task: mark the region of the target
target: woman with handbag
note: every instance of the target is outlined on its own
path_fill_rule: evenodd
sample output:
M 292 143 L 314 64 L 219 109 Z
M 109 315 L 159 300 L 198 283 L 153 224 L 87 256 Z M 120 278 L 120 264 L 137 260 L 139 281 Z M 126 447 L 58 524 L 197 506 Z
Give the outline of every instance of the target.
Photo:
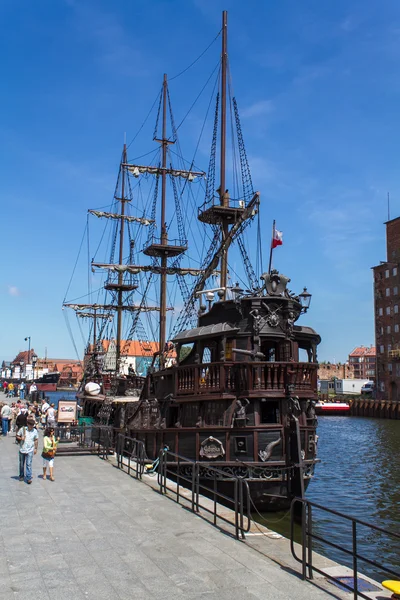
M 54 457 L 56 453 L 57 448 L 58 440 L 55 439 L 54 432 L 54 428 L 49 427 L 44 432 L 42 456 L 43 460 L 43 480 L 46 480 L 47 467 L 49 467 L 50 477 L 49 477 L 51 481 L 54 481 L 53 469 L 54 467 Z

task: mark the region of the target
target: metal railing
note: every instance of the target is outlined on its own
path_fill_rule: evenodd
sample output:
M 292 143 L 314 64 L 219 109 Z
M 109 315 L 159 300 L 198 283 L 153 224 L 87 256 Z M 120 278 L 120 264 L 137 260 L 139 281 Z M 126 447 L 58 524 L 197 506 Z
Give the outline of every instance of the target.
M 308 571 L 308 579 L 313 579 L 313 571 L 314 571 L 335 582 L 353 594 L 354 600 L 360 597 L 364 599 L 369 600 L 370 596 L 365 595 L 358 588 L 358 562 L 362 561 L 372 566 L 397 579 L 400 579 L 400 574 L 374 560 L 360 554 L 358 548 L 357 525 L 382 533 L 387 536 L 392 536 L 400 541 L 400 534 L 388 531 L 359 519 L 344 514 L 334 510 L 309 501 L 303 498 L 294 498 L 291 504 L 291 522 L 290 541 L 292 554 L 296 561 L 302 564 L 302 576 L 303 580 L 307 579 L 307 569 Z M 353 578 L 354 586 L 350 586 L 341 579 L 337 578 L 314 566 L 313 561 L 313 540 L 317 540 L 351 557 L 352 559 Z M 341 546 L 313 532 L 313 508 L 320 510 L 345 520 L 351 523 L 352 544 L 350 549 Z M 301 503 L 301 535 L 302 557 L 300 558 L 296 555 L 294 544 L 294 535 L 295 507 L 296 503 Z
M 131 470 L 137 479 L 141 479 L 145 468 L 146 454 L 144 442 L 121 433 L 117 435 L 116 446 L 116 451 L 117 467 L 123 471 L 125 466 L 129 475 L 131 475 Z
M 191 495 L 190 502 L 192 512 L 199 512 L 199 508 L 213 516 L 213 525 L 217 526 L 218 519 L 234 527 L 236 539 L 245 537 L 245 533 L 249 531 L 251 522 L 250 511 L 250 493 L 247 481 L 235 476 L 229 476 L 223 471 L 208 464 L 192 460 L 165 449 L 159 452 L 158 484 L 160 488 L 160 493 L 165 494 L 167 490 L 175 494 L 177 503 L 182 495 L 181 488 L 189 489 Z M 222 507 L 222 503 L 234 511 L 234 523 L 218 511 L 218 507 Z M 233 488 L 233 495 L 229 496 L 218 488 L 220 483 L 227 484 Z M 200 504 L 200 494 L 208 497 L 212 502 L 212 508 L 206 503 Z M 175 480 L 176 484 L 175 488 L 169 487 L 167 483 L 169 479 Z M 205 485 L 204 480 L 210 481 L 210 485 Z
M 113 446 L 112 442 L 113 428 L 108 426 L 88 425 L 73 425 L 67 424 L 65 425 L 57 425 L 55 428 L 55 437 L 59 439 L 57 454 L 79 454 L 83 452 L 95 452 L 103 458 L 107 458 Z

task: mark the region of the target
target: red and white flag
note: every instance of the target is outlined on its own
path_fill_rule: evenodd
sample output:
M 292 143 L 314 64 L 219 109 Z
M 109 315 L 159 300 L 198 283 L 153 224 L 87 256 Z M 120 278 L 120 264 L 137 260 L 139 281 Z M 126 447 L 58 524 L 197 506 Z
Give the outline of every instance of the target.
M 271 246 L 273 249 L 277 247 L 278 246 L 283 244 L 283 233 L 280 231 L 276 229 L 274 229 L 272 242 L 272 246 Z

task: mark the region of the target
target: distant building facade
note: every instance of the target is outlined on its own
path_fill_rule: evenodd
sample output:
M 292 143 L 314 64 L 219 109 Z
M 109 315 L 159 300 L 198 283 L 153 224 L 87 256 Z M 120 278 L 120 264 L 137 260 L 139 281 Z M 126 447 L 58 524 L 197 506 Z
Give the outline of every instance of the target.
M 371 345 L 370 347 L 360 346 L 355 348 L 349 355 L 348 362 L 352 367 L 355 379 L 367 379 L 375 381 L 376 377 L 376 348 Z
M 373 268 L 374 280 L 375 340 L 376 338 L 376 377 L 378 398 L 386 398 L 392 400 L 400 400 L 400 297 L 399 293 L 400 287 L 400 216 L 385 223 L 386 227 L 386 237 L 387 255 L 386 260 Z
M 126 375 L 129 373 L 129 369 L 133 369 L 137 375 L 146 375 L 148 367 L 151 365 L 154 353 L 158 352 L 158 343 L 153 341 L 121 340 L 121 347 L 120 371 Z M 99 343 L 99 347 L 97 351 L 102 357 L 102 366 L 105 371 L 114 371 L 116 368 L 116 341 L 112 339 L 110 340 L 103 340 Z M 93 350 L 93 346 L 90 346 L 85 356 L 85 365 Z
M 354 368 L 351 364 L 347 363 L 340 363 L 334 364 L 327 362 L 329 363 L 319 363 L 318 370 L 318 379 L 321 381 L 328 381 L 334 378 L 343 379 L 354 379 Z

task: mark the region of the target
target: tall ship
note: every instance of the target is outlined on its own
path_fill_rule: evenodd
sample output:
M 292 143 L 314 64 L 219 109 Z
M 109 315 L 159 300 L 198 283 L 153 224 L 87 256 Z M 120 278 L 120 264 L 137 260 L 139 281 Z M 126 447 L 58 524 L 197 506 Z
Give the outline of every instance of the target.
M 105 273 L 105 301 L 65 302 L 78 316 L 91 321 L 91 338 L 86 351 L 85 375 L 79 394 L 85 412 L 143 442 L 149 460 L 155 460 L 164 446 L 177 454 L 247 480 L 253 505 L 260 510 L 280 510 L 289 506 L 292 498 L 305 492 L 318 462 L 315 407 L 317 397 L 317 348 L 321 337 L 310 327 L 297 324 L 300 317 L 308 311 L 311 296 L 305 288 L 300 294 L 289 290 L 290 278 L 272 268 L 272 244 L 268 270 L 263 268 L 262 249 L 269 246 L 270 234 L 262 231 L 260 219 L 260 193 L 254 190 L 243 138 L 237 102 L 232 91 L 228 60 L 227 12 L 222 13 L 222 52 L 213 87 L 216 94 L 210 156 L 207 174 L 198 169 L 194 160 L 185 162 L 181 154 L 166 74 L 158 99 L 154 139 L 159 149 L 150 165 L 129 159 L 124 145 L 112 212 L 90 211 L 114 224 L 109 262 L 91 261 L 92 271 Z M 147 354 L 146 373 L 129 367 L 123 347 L 135 338 Z M 137 214 L 128 213 L 127 208 L 139 207 L 138 199 L 142 195 L 141 180 L 150 186 L 150 193 Z M 192 214 L 193 199 L 204 196 Z M 114 354 L 109 353 L 112 326 Z M 201 250 L 195 261 L 191 248 Z M 187 230 L 195 238 L 188 242 Z M 180 297 L 171 292 L 175 285 Z M 179 166 L 172 165 L 177 155 Z

